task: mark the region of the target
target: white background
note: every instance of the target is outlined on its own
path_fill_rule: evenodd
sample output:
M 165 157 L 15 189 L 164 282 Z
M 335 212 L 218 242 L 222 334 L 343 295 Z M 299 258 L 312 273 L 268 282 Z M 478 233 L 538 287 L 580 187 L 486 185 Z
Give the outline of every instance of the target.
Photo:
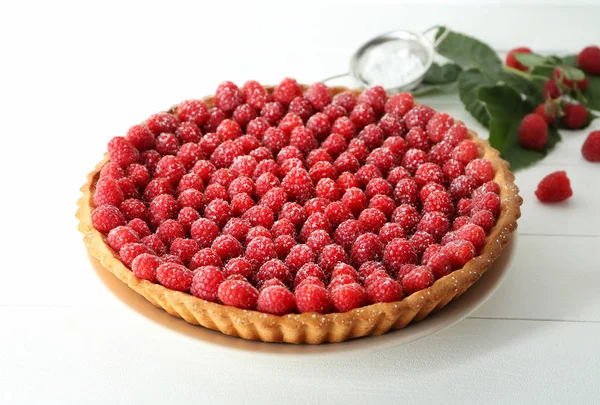
M 241 83 L 249 79 L 275 84 L 287 75 L 309 83 L 346 70 L 350 53 L 370 36 L 396 29 L 422 30 L 438 22 L 480 38 L 501 51 L 525 44 L 538 51 L 572 51 L 600 40 L 600 6 L 597 1 L 559 2 L 430 1 L 387 5 L 318 2 L 222 4 L 205 3 L 47 2 L 7 1 L 0 4 L 0 177 L 0 236 L 2 257 L 0 287 L 0 403 L 304 403 L 581 403 L 600 403 L 600 221 L 598 211 L 600 166 L 584 162 L 579 150 L 588 131 L 564 133 L 564 141 L 541 163 L 516 175 L 525 201 L 514 265 L 500 291 L 470 318 L 437 335 L 403 346 L 367 355 L 355 355 L 328 360 L 255 359 L 214 350 L 167 330 L 128 308 L 108 290 L 90 264 L 74 220 L 75 204 L 86 175 L 103 155 L 107 141 L 152 114 L 182 100 L 210 94 L 223 79 Z M 532 195 L 538 180 L 554 170 L 568 170 L 575 196 L 566 203 L 544 207 Z M 423 100 L 464 120 L 485 136 L 454 97 Z

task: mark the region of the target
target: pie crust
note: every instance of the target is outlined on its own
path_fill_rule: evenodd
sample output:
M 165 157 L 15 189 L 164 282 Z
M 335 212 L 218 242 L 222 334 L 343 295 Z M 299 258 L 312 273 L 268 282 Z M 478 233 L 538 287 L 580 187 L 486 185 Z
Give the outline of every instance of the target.
M 436 281 L 431 287 L 417 292 L 397 302 L 372 304 L 343 313 L 305 313 L 280 316 L 228 306 L 203 300 L 190 294 L 169 289 L 161 285 L 137 278 L 120 260 L 117 253 L 110 248 L 104 235 L 92 227 L 91 216 L 94 190 L 102 167 L 108 162 L 108 153 L 88 176 L 88 181 L 81 189 L 83 194 L 79 201 L 76 216 L 79 220 L 78 230 L 84 234 L 84 242 L 92 256 L 98 259 L 103 267 L 153 304 L 186 321 L 230 335 L 256 341 L 317 344 L 338 342 L 370 335 L 380 335 L 390 330 L 404 328 L 412 322 L 421 320 L 431 313 L 438 311 L 462 294 L 482 276 L 499 256 L 516 228 L 522 201 L 507 162 L 500 158 L 499 152 L 491 147 L 487 141 L 479 139 L 473 131 L 469 130 L 469 136 L 478 146 L 481 157 L 491 162 L 495 171 L 494 181 L 500 186 L 501 212 L 480 253 L 463 267 Z M 349 90 L 343 87 L 329 87 L 332 95 Z M 206 97 L 205 101 L 209 107 L 214 106 L 214 97 Z M 272 92 L 274 87 L 266 87 L 267 91 Z M 169 112 L 177 110 L 175 105 Z M 357 95 L 362 92 L 353 90 Z

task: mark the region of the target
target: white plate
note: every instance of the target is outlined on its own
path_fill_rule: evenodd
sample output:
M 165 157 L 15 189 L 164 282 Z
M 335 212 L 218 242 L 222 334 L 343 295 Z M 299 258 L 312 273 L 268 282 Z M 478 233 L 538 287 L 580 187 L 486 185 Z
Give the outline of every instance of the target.
M 269 356 L 275 355 L 279 358 L 291 358 L 298 359 L 314 357 L 334 356 L 343 354 L 375 351 L 412 342 L 441 331 L 457 323 L 467 317 L 489 299 L 503 281 L 511 264 L 515 244 L 516 234 L 514 234 L 511 241 L 504 250 L 501 256 L 479 281 L 470 288 L 459 298 L 451 303 L 441 311 L 403 329 L 390 332 L 380 336 L 373 336 L 351 340 L 343 343 L 316 345 L 297 345 L 256 342 L 228 336 L 181 320 L 154 306 L 132 290 L 106 270 L 94 259 L 90 258 L 99 277 L 111 291 L 116 296 L 130 308 L 162 326 L 196 341 L 207 349 L 227 351 L 234 354 Z

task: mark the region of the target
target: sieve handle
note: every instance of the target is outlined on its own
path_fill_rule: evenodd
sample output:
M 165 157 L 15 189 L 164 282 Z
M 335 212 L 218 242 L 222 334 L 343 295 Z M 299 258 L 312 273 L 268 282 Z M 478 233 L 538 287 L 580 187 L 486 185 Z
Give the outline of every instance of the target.
M 435 30 L 439 30 L 440 28 L 444 28 L 444 32 L 441 34 L 439 38 L 433 40 L 432 44 L 435 50 L 442 43 L 448 35 L 450 31 L 447 27 L 439 25 L 435 25 L 423 31 L 423 35 L 427 35 Z
M 324 84 L 325 83 L 332 80 L 344 77 L 351 77 L 350 73 L 341 73 L 343 74 L 339 74 L 331 76 L 321 80 Z

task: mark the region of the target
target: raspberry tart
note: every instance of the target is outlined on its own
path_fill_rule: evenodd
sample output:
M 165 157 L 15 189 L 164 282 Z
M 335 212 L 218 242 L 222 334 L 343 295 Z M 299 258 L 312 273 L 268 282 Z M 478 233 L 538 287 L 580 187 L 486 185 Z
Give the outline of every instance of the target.
M 273 88 L 250 80 L 241 88 L 230 82 L 221 83 L 213 97 L 185 101 L 165 112 L 158 113 L 108 142 L 108 151 L 84 184 L 77 214 L 86 246 L 105 268 L 153 304 L 186 321 L 246 339 L 277 342 L 320 344 L 382 333 L 404 327 L 442 308 L 473 285 L 498 257 L 516 228 L 522 202 L 508 165 L 490 145 L 447 114 L 416 103 L 408 92 L 388 96 L 381 86 L 359 91 L 317 83 L 307 87 L 287 78 Z

